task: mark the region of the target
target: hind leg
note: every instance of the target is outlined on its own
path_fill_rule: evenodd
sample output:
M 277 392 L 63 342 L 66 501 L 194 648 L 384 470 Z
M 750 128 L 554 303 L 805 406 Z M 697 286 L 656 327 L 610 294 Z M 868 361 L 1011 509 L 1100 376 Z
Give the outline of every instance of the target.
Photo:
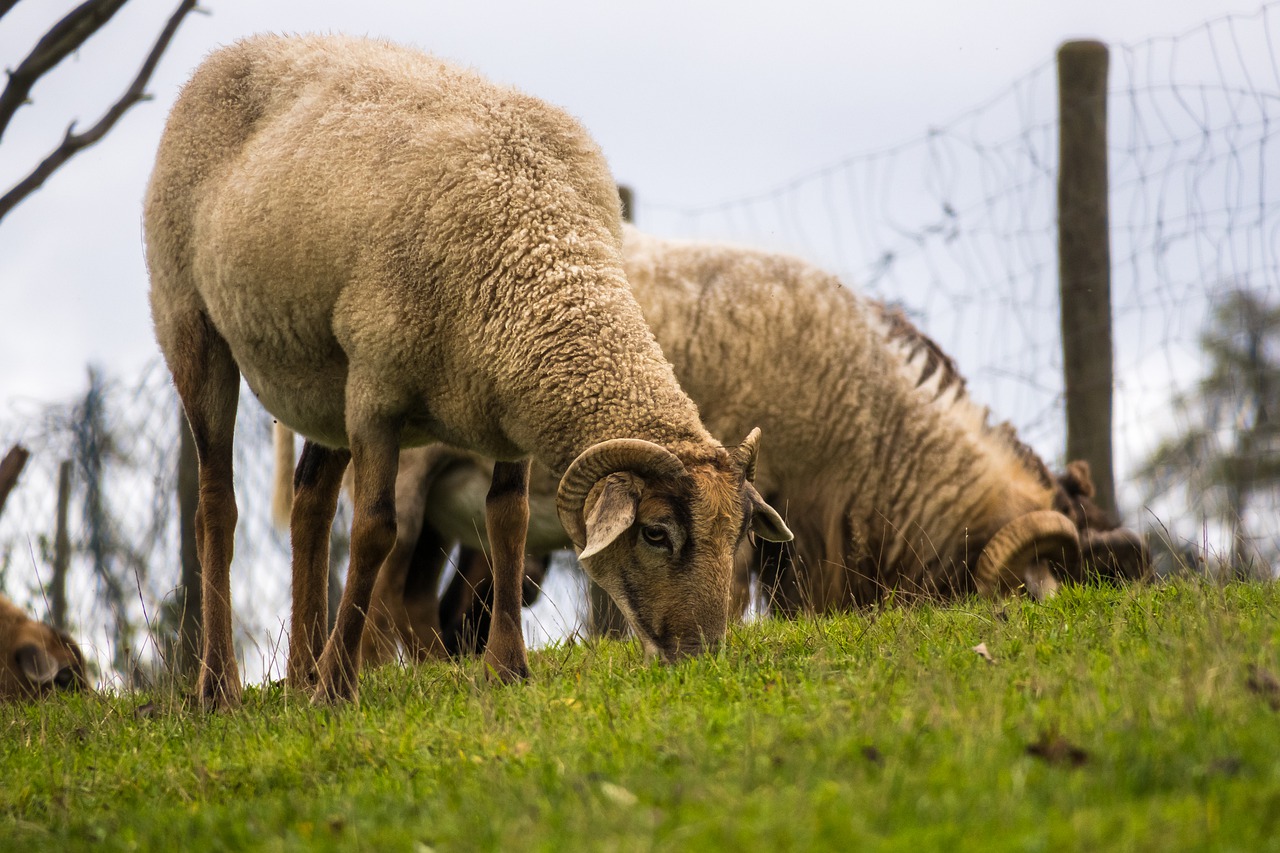
M 486 527 L 492 550 L 493 604 L 488 640 L 483 658 L 487 674 L 505 683 L 527 678 L 529 674 L 526 651 L 521 626 L 521 610 L 526 540 L 529 516 L 528 497 L 529 459 L 516 462 L 496 462 L 490 489 L 486 498 Z
M 395 419 L 370 416 L 360 410 L 349 393 L 347 410 L 354 478 L 354 503 L 350 558 L 346 582 L 333 629 L 317 664 L 317 687 L 312 701 L 320 705 L 357 700 L 361 641 L 378 572 L 395 543 L 397 531 L 395 488 L 399 454 L 400 423 Z M 354 388 L 360 384 L 352 379 Z
M 328 585 L 330 532 L 336 510 L 343 475 L 351 455 L 344 449 L 329 449 L 308 440 L 304 445 L 295 473 L 294 484 L 295 495 L 290 520 L 292 563 L 292 603 L 287 682 L 294 689 L 309 689 L 316 682 L 316 664 L 325 642 L 328 628 Z
M 233 646 L 229 576 L 237 514 L 233 485 L 232 451 L 240 375 L 227 344 L 202 312 L 193 310 L 169 319 L 161 344 L 192 432 L 198 458 L 199 496 L 195 522 L 198 554 L 202 573 L 202 609 L 203 653 L 197 688 L 199 701 L 206 708 L 230 708 L 240 704 L 241 687 Z

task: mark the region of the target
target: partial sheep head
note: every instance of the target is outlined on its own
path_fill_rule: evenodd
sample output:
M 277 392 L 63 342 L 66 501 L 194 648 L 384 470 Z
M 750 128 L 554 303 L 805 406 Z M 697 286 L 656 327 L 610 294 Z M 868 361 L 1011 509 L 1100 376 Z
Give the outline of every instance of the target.
M 557 498 L 557 511 L 587 573 L 614 598 L 648 653 L 669 661 L 716 647 L 727 629 L 735 549 L 749 529 L 766 541 L 789 541 L 793 535 L 776 511 L 767 505 L 752 484 L 760 433 L 756 428 L 740 446 L 711 460 L 687 464 L 663 446 L 636 439 L 608 440 L 585 450 L 562 477 Z
M 1121 526 L 1115 517 L 1094 504 L 1095 490 L 1088 461 L 1076 460 L 1068 463 L 1066 472 L 1055 477 L 1054 508 L 1072 520 L 1078 530 L 1081 541 L 1080 559 L 1064 566 L 1064 577 L 1074 581 L 1097 580 L 1144 580 L 1151 576 L 1150 552 L 1142 535 Z
M 974 571 L 974 578 L 979 594 L 989 596 L 1024 586 L 1034 598 L 1041 599 L 1053 595 L 1058 586 L 1055 568 L 1080 561 L 1080 539 L 1073 521 L 1056 510 L 1039 510 L 1022 515 L 1000 528 L 982 550 Z
M 75 642 L 64 632 L 29 618 L 14 605 L 6 601 L 6 636 L 0 636 L 0 702 L 36 698 L 61 690 L 73 691 L 84 690 L 88 687 L 83 656 Z

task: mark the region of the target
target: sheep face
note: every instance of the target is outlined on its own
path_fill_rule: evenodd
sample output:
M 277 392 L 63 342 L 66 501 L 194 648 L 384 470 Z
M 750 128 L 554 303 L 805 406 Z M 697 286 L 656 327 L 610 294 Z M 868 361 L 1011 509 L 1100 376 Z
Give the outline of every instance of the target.
M 1121 527 L 1116 519 L 1092 502 L 1095 491 L 1088 462 L 1083 460 L 1069 462 L 1066 472 L 1055 477 L 1054 509 L 1064 514 L 1073 521 L 1079 532 L 1081 543 L 1080 559 L 1063 567 L 1065 578 L 1078 581 L 1089 579 L 1108 580 L 1144 580 L 1151 576 L 1150 553 L 1143 538 L 1135 532 Z
M 562 521 L 579 551 L 579 559 L 589 575 L 614 598 L 649 654 L 669 662 L 716 647 L 726 632 L 736 548 L 750 531 L 769 541 L 789 541 L 792 535 L 778 514 L 764 502 L 752 484 L 759 430 L 733 451 L 720 450 L 714 459 L 684 462 L 670 452 L 642 441 L 605 442 L 581 455 L 562 480 L 557 502 Z
M 29 618 L 14 605 L 4 600 L 5 629 L 0 637 L 0 702 L 39 698 L 55 691 L 72 691 L 85 689 L 87 685 L 83 655 L 77 645 L 66 633 Z

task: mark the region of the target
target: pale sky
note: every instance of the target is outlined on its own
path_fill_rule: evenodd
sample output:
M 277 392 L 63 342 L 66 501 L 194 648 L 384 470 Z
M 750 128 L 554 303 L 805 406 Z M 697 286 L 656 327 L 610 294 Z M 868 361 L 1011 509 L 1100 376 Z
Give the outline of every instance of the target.
M 1260 4 L 1241 0 L 1116 0 L 845 3 L 793 0 L 783 3 L 665 0 L 658 2 L 486 2 L 428 3 L 205 0 L 209 13 L 187 18 L 149 86 L 155 99 L 134 108 L 98 146 L 79 155 L 0 224 L 0 420 L 34 410 L 36 403 L 64 400 L 81 391 L 90 360 L 127 380 L 157 354 L 150 323 L 140 229 L 140 201 L 164 119 L 180 85 L 210 49 L 257 32 L 342 32 L 386 37 L 451 58 L 566 108 L 584 122 L 600 143 L 620 181 L 632 185 L 644 203 L 693 207 L 762 191 L 845 157 L 911 139 L 1001 91 L 1025 72 L 1048 61 L 1064 38 L 1094 37 L 1118 44 L 1177 34 L 1230 12 L 1253 12 Z M 0 143 L 0 185 L 9 188 L 55 145 L 71 120 L 91 125 L 125 87 L 175 3 L 171 0 L 134 0 L 82 50 L 38 84 Z M 72 0 L 26 0 L 0 20 L 0 62 L 14 67 L 51 23 L 76 5 Z

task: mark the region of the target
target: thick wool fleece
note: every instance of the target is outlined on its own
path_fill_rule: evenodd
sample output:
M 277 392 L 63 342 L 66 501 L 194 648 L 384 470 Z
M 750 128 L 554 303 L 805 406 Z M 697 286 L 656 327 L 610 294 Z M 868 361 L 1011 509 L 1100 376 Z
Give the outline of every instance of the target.
M 785 513 L 796 535 L 793 547 L 804 564 L 804 606 L 824 609 L 871 603 L 891 587 L 950 594 L 973 590 L 971 569 L 991 536 L 1008 522 L 1031 511 L 1051 508 L 1054 492 L 1048 469 L 1007 424 L 989 426 L 987 409 L 972 402 L 952 361 L 900 314 L 841 285 L 837 279 L 794 257 L 717 244 L 659 239 L 624 227 L 624 266 L 644 315 L 687 392 L 698 402 L 704 423 L 716 436 L 731 437 L 759 422 L 769 444 L 759 463 L 756 484 L 771 504 Z M 487 475 L 480 460 L 444 448 L 406 453 L 401 478 L 419 478 L 418 491 L 398 506 L 402 525 L 419 525 L 423 512 L 434 529 L 471 547 L 484 547 L 481 519 Z M 554 525 L 555 479 L 535 466 L 530 487 L 533 523 L 548 535 L 529 540 L 532 554 L 569 546 L 567 536 Z M 427 461 L 457 460 L 454 471 L 433 487 Z
M 814 607 L 847 606 L 849 592 L 863 604 L 876 599 L 886 587 L 904 586 L 949 593 L 973 588 L 967 572 L 992 534 L 1017 516 L 1052 506 L 1052 481 L 1044 464 L 1004 425 L 988 425 L 989 410 L 972 402 L 951 360 L 900 314 L 843 286 L 836 278 L 796 258 L 732 246 L 657 239 L 628 227 L 624 234 L 624 267 L 647 320 L 713 435 L 739 435 L 745 423 L 758 424 L 769 441 L 756 478 L 764 498 L 786 515 L 807 574 L 828 576 L 811 591 Z
M 578 123 L 557 108 L 413 50 L 361 38 L 260 36 L 241 41 L 212 55 L 185 87 L 168 123 L 146 200 L 148 259 L 153 271 L 152 310 L 163 351 L 181 352 L 169 318 L 197 311 L 208 315 L 255 394 L 280 421 L 324 445 L 346 447 L 349 417 L 403 421 L 405 444 L 439 440 L 504 460 L 530 454 L 557 472 L 589 445 L 620 436 L 646 439 L 695 458 L 708 458 L 713 443 L 646 326 L 621 270 L 618 197 L 601 152 Z

